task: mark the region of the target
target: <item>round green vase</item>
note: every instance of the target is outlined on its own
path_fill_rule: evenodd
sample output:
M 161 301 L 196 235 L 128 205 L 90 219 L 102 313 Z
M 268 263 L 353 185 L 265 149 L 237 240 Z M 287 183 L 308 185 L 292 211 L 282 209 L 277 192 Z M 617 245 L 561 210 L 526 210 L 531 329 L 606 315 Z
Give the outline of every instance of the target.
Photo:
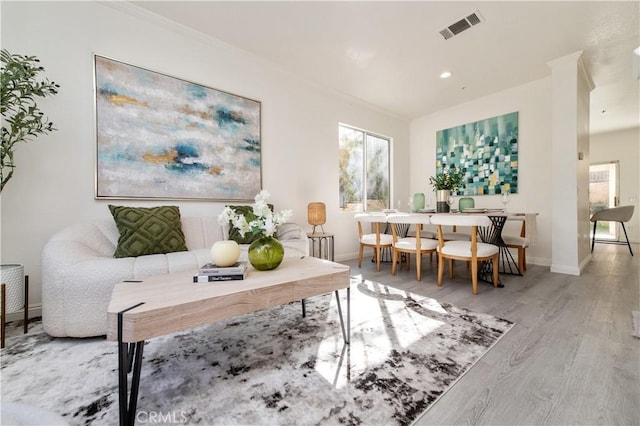
M 274 237 L 263 236 L 251 243 L 251 244 L 248 250 L 248 260 L 255 269 L 264 271 L 267 270 L 272 270 L 279 266 L 284 257 L 284 249 L 282 244 Z

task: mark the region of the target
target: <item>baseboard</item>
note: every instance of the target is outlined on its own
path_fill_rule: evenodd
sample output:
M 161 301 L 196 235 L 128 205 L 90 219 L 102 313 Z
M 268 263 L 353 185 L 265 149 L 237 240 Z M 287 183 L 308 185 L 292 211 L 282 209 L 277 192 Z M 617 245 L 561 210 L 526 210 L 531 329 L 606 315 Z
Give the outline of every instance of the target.
M 28 314 L 29 318 L 40 317 L 42 316 L 42 306 L 39 302 L 39 304 L 34 304 L 29 306 L 29 312 Z M 19 310 L 19 311 L 8 313 L 6 315 L 6 322 L 20 321 L 24 319 L 24 310 Z
M 553 265 L 552 263 L 550 270 L 553 273 L 559 273 L 569 275 L 580 276 L 582 270 L 578 267 L 569 266 L 561 265 Z
M 354 260 L 357 260 L 359 255 L 358 251 L 354 253 L 349 253 L 336 256 L 335 261 L 338 262 Z
M 527 262 L 527 265 L 533 265 L 549 267 L 551 266 L 551 259 L 545 258 L 530 257 L 528 254 L 526 258 Z

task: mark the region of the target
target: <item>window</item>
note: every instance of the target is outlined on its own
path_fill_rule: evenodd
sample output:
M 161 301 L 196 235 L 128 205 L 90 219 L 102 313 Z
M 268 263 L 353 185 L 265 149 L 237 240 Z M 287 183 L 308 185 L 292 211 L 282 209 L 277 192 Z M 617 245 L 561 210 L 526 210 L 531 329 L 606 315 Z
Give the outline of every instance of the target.
M 390 139 L 358 129 L 344 125 L 339 125 L 339 191 L 340 197 L 339 204 L 342 211 L 355 211 L 382 210 L 390 207 Z

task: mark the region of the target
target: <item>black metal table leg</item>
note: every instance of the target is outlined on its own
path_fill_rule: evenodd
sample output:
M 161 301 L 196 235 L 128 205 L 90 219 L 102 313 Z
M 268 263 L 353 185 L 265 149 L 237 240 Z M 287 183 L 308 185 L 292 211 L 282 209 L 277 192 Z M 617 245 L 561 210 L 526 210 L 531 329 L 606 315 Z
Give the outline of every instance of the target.
M 499 272 L 503 274 L 517 275 L 522 276 L 516 261 L 501 236 L 504 225 L 507 219 L 507 216 L 488 216 L 492 222 L 492 226 L 479 228 L 478 233 L 483 242 L 496 245 L 499 249 L 499 264 L 502 268 Z M 478 274 L 481 280 L 492 283 L 492 277 L 493 267 L 492 262 L 487 261 L 482 264 Z M 499 281 L 498 287 L 504 287 L 504 285 Z
M 141 367 L 143 355 L 144 341 L 132 343 L 127 343 L 123 341 L 123 316 L 126 312 L 143 304 L 142 302 L 118 313 L 118 360 L 119 382 L 119 425 L 124 426 L 135 425 L 135 418 L 140 378 Z M 133 371 L 131 386 L 131 393 L 128 392 L 128 374 Z
M 335 290 L 335 292 L 337 303 L 337 307 L 339 315 L 343 337 L 345 344 L 350 344 L 350 287 L 347 287 L 347 310 L 346 329 L 342 311 L 338 290 Z

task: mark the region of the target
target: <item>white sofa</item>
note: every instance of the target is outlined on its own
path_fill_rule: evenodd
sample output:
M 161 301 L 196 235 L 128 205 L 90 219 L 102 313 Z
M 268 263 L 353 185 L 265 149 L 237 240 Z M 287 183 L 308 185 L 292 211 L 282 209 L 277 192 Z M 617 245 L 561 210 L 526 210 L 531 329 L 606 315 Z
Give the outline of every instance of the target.
M 107 309 L 114 284 L 126 280 L 140 279 L 147 276 L 190 270 L 197 272 L 198 267 L 210 261 L 210 248 L 214 242 L 226 238 L 227 231 L 220 226 L 216 217 L 181 217 L 181 223 L 188 251 L 114 259 L 113 255 L 118 242 L 119 232 L 113 219 L 104 219 L 70 226 L 53 235 L 42 250 L 42 309 L 44 330 L 53 337 L 85 337 L 105 335 L 107 330 Z M 277 236 L 285 248 L 285 258 L 309 255 L 308 237 L 298 224 L 286 223 L 279 227 Z M 241 260 L 246 260 L 248 245 L 241 245 Z

